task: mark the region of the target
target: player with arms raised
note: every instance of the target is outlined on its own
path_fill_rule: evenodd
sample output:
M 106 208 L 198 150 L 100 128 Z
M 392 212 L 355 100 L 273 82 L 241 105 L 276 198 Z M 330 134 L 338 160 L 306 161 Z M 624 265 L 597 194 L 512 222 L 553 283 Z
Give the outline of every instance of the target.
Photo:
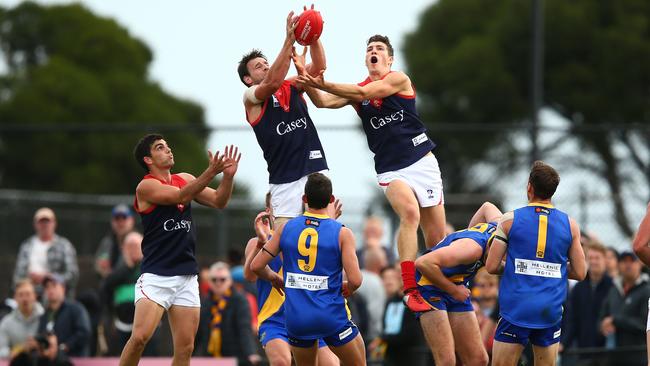
M 298 83 L 304 85 L 310 98 L 317 107 L 328 108 L 340 108 L 346 105 L 352 105 L 360 116 L 370 150 L 375 154 L 375 168 L 379 185 L 384 189 L 387 198 L 400 220 L 398 235 L 398 245 L 406 303 L 410 310 L 417 312 L 431 310 L 431 306 L 424 301 L 417 290 L 414 261 L 417 255 L 417 233 L 418 225 L 422 228 L 427 248 L 431 248 L 443 238 L 446 223 L 441 175 L 437 161 L 432 151 L 435 145 L 428 137 L 424 126 L 417 113 L 415 104 L 416 96 L 415 89 L 406 73 L 390 71 L 393 61 L 393 49 L 387 36 L 375 35 L 368 40 L 365 60 L 369 75 L 364 81 L 358 84 L 343 84 L 324 81 L 323 70 L 315 77 L 303 67 L 304 59 L 294 56 L 294 63 L 299 71 Z

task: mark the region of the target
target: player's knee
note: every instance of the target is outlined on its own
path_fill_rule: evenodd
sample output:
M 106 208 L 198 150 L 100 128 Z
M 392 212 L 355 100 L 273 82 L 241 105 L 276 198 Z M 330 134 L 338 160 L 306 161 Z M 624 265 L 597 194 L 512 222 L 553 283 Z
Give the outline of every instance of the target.
M 185 342 L 182 344 L 178 344 L 174 345 L 174 355 L 181 358 L 185 358 L 189 359 L 191 356 L 193 352 L 194 348 L 194 343 Z
M 438 366 L 456 366 L 456 359 L 455 354 L 451 353 L 452 354 L 437 355 L 439 356 L 435 358 L 435 365 Z
M 146 332 L 138 331 L 134 330 L 131 335 L 129 341 L 134 348 L 139 349 L 144 349 L 144 348 L 148 342 L 151 337 L 151 334 L 147 334 Z
M 474 355 L 468 364 L 472 366 L 487 366 L 489 362 L 489 357 L 486 351 L 483 348 L 482 352 L 478 352 L 478 353 Z
M 420 217 L 419 207 L 416 205 L 410 205 L 404 209 L 402 214 L 400 217 L 400 221 L 401 225 L 405 225 L 411 227 L 411 226 L 416 227 L 419 225 Z
M 426 269 L 426 256 L 419 256 L 415 261 L 415 265 L 416 269 L 420 272 L 422 272 L 425 267 Z
M 277 354 L 275 355 L 269 359 L 269 362 L 270 366 L 291 366 L 291 357 L 289 353 L 288 355 L 282 354 Z

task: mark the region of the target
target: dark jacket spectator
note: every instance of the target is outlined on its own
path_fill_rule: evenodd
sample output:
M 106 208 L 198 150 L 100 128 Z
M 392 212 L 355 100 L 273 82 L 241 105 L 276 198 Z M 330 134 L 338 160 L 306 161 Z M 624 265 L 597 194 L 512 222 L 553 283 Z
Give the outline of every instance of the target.
M 13 276 L 14 285 L 21 279 L 30 278 L 37 287 L 38 292 L 40 293 L 42 282 L 49 274 L 57 274 L 65 279 L 69 297 L 74 297 L 74 290 L 79 274 L 76 251 L 69 240 L 56 234 L 56 218 L 53 211 L 48 208 L 41 208 L 34 214 L 34 226 L 36 234 L 25 240 L 20 246 Z
M 601 331 L 606 335 L 614 332 L 617 347 L 634 346 L 642 346 L 646 344 L 646 322 L 648 315 L 648 300 L 650 296 L 650 288 L 649 279 L 646 274 L 641 274 L 641 264 L 634 254 L 630 252 L 621 253 L 619 266 L 620 276 L 615 279 L 601 310 Z M 645 352 L 628 352 L 617 355 L 616 361 L 626 365 L 647 364 Z
M 45 312 L 41 317 L 39 323 L 38 334 L 45 334 L 51 332 L 55 334 L 57 338 L 59 346 L 59 352 L 63 352 L 69 356 L 78 357 L 89 356 L 89 342 L 91 333 L 89 317 L 85 308 L 80 304 L 72 300 L 65 299 L 65 294 L 64 279 L 56 275 L 51 275 L 43 281 L 48 306 Z
M 569 294 L 568 302 L 564 316 L 565 325 L 562 336 L 562 344 L 565 349 L 571 347 L 585 348 L 592 347 L 605 347 L 605 337 L 600 331 L 599 317 L 602 306 L 612 286 L 612 279 L 607 275 L 606 260 L 606 249 L 602 245 L 594 244 L 587 250 L 587 260 L 589 264 L 589 270 L 585 280 L 576 284 Z
M 121 263 L 123 262 L 122 251 L 122 243 L 127 234 L 133 230 L 135 222 L 131 209 L 125 203 L 114 206 L 111 212 L 111 231 L 102 238 L 97 249 L 95 259 L 95 269 L 100 276 L 104 278 Z
M 256 345 L 251 326 L 251 319 L 249 305 L 245 296 L 237 291 L 232 285 L 232 279 L 228 264 L 221 262 L 216 262 L 210 269 L 210 281 L 211 288 L 208 296 L 202 299 L 200 323 L 196 338 L 195 354 L 199 356 L 230 357 L 237 357 L 239 364 L 256 363 L 260 358 L 256 351 Z

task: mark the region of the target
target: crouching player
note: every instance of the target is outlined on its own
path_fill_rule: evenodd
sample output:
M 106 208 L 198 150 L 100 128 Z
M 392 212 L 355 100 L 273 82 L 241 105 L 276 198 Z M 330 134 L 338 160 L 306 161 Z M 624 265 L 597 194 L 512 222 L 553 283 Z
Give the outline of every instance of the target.
M 352 293 L 360 286 L 362 278 L 355 251 L 355 241 L 351 231 L 327 215 L 327 205 L 333 201 L 331 181 L 321 173 L 312 173 L 307 179 L 304 198 L 308 207 L 304 214 L 289 221 L 283 226 L 279 227 L 271 239 L 254 258 L 251 264 L 251 268 L 259 278 L 272 282 L 276 289 L 285 291 L 285 321 L 291 347 L 297 366 L 315 365 L 318 348 L 318 339 L 322 338 L 345 366 L 365 365 L 365 346 L 357 328 L 351 321 L 344 297 Z M 267 264 L 280 254 L 282 255 L 283 276 L 267 268 Z M 343 281 L 343 270 L 345 270 L 347 282 Z
M 484 263 L 488 247 L 496 233 L 497 222 L 502 215 L 501 211 L 491 203 L 485 202 L 471 219 L 468 228 L 449 235 L 429 251 L 416 260 L 416 279 L 423 299 L 431 305 L 433 310 L 421 313 L 417 313 L 426 339 L 433 354 L 436 366 L 456 365 L 456 353 L 460 358 L 463 365 L 488 365 L 488 356 L 481 339 L 478 323 L 469 297 L 470 293 L 467 285 Z

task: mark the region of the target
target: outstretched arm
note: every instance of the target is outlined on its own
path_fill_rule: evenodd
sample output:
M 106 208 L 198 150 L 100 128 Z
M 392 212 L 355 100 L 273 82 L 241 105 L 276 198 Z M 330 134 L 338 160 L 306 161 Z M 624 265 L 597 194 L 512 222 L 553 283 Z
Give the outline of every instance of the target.
M 296 83 L 296 86 L 304 90 L 307 94 L 314 105 L 319 108 L 324 108 L 337 109 L 350 104 L 349 100 L 329 93 L 323 92 L 315 88 L 303 83 Z M 292 54 L 292 59 L 298 75 L 308 74 L 307 69 L 314 64 L 312 64 L 305 66 L 305 57 L 307 50 L 307 46 L 303 50 L 302 54 L 298 54 L 294 48 Z
M 324 69 L 316 77 L 309 74 L 303 74 L 298 76 L 297 81 L 300 84 L 314 87 L 346 99 L 353 101 L 358 102 L 368 99 L 374 99 L 383 98 L 398 93 L 408 93 L 411 91 L 410 80 L 403 72 L 392 72 L 382 79 L 371 82 L 363 86 L 352 84 L 332 83 L 324 80 Z
M 186 185 L 180 188 L 164 184 L 155 179 L 146 179 L 141 181 L 136 188 L 136 195 L 137 199 L 140 204 L 157 205 L 163 205 L 186 204 L 194 199 L 205 189 L 215 176 L 234 163 L 226 159 L 226 155 L 219 155 L 218 151 L 214 156 L 208 151 L 209 164 L 205 171 L 198 177 L 195 178 L 188 174 L 182 174 L 187 183 Z
M 241 158 L 241 153 L 238 152 L 238 147 L 231 145 L 225 148 L 224 159 L 229 166 L 223 170 L 223 177 L 217 189 L 216 190 L 209 187 L 206 187 L 196 195 L 197 202 L 209 207 L 224 209 L 231 198 L 234 185 L 234 176 L 236 173 L 238 168 L 238 164 Z M 193 178 L 190 174 L 186 174 L 190 179 Z
M 282 84 L 288 72 L 291 62 L 292 47 L 295 41 L 295 37 L 294 32 L 297 25 L 297 21 L 292 10 L 287 17 L 286 26 L 286 36 L 282 47 L 278 55 L 273 63 L 270 67 L 263 81 L 258 85 L 254 91 L 255 98 L 260 101 L 263 101 L 271 96 Z M 251 103 L 248 99 L 246 103 Z
M 634 251 L 639 258 L 645 265 L 650 266 L 650 204 L 649 204 L 645 215 L 640 224 L 636 234 L 633 240 L 633 247 Z

